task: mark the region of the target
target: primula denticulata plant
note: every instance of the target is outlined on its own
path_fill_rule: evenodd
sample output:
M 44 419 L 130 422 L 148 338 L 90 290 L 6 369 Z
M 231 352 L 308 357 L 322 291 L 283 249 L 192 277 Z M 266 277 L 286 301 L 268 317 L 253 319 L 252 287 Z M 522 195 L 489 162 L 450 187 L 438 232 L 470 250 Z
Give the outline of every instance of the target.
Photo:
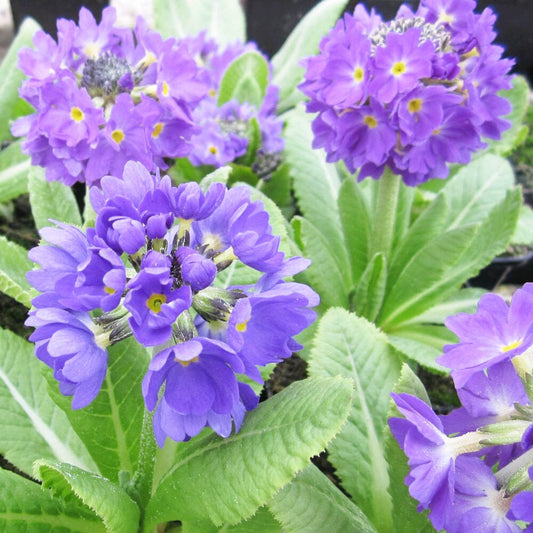
M 514 532 L 533 527 L 533 284 L 517 289 L 511 300 L 464 285 L 513 241 L 520 220 L 532 220 L 505 156 L 524 140 L 529 88 L 523 77 L 510 75 L 513 62 L 495 42 L 493 11 L 478 11 L 474 0 L 422 0 L 415 12 L 403 5 L 392 22 L 360 4 L 345 15 L 346 0 L 323 0 L 302 19 L 271 62 L 246 36 L 244 15 L 238 0 L 155 0 L 155 30 L 140 18 L 133 29 L 118 28 L 114 8 L 105 8 L 99 22 L 84 8 L 76 21 L 58 19 L 57 41 L 26 20 L 0 68 L 1 92 L 0 200 L 8 213 L 9 202 L 27 193 L 41 240 L 28 249 L 0 236 L 0 290 L 28 308 L 26 337 L 0 329 L 1 454 L 10 468 L 0 470 L 0 524 L 3 531 L 241 532 Z M 434 414 L 417 369 L 452 376 L 461 405 L 445 415 Z M 272 396 L 263 387 L 276 365 L 296 352 L 306 361 L 308 376 Z M 325 450 L 335 473 L 335 482 L 310 460 Z

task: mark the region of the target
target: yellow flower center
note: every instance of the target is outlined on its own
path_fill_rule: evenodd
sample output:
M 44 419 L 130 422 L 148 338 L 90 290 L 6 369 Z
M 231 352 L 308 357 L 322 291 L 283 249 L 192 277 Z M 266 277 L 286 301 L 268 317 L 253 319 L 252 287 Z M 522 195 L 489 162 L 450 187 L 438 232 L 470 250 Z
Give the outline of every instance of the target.
M 112 139 L 118 144 L 121 144 L 125 137 L 123 130 L 119 129 L 115 129 L 111 134 Z
M 408 111 L 411 113 L 416 113 L 420 111 L 422 107 L 422 100 L 419 98 L 414 98 L 408 102 Z
M 210 90 L 209 88 L 208 95 L 213 98 L 217 95 L 215 94 L 217 94 L 215 89 L 211 88 Z
M 391 69 L 391 73 L 396 76 L 402 75 L 406 70 L 406 66 L 404 62 L 403 61 L 399 61 L 394 63 Z
M 84 54 L 89 58 L 95 58 L 99 55 L 100 51 L 100 47 L 97 43 L 93 42 L 86 45 L 83 49 Z
M 218 153 L 218 149 L 214 146 L 213 145 L 209 146 L 208 150 L 211 154 L 216 155 Z
M 167 83 L 165 82 L 163 82 L 162 85 L 162 93 L 166 98 L 169 94 L 169 87 Z
M 502 353 L 505 353 L 509 351 L 513 350 L 521 345 L 522 341 L 523 340 L 518 340 L 503 347 L 502 349 Z
M 104 292 L 111 295 L 116 293 L 116 290 L 110 287 L 106 286 L 104 288 Z
M 376 127 L 377 127 L 378 122 L 375 117 L 371 115 L 368 115 L 364 117 L 363 122 L 366 125 L 370 128 L 372 129 Z
M 155 124 L 155 125 L 152 132 L 152 138 L 157 139 L 160 135 L 164 127 L 163 123 L 159 122 Z
M 197 356 L 189 360 L 185 361 L 177 359 L 174 360 L 179 363 L 184 367 L 188 367 L 191 363 L 195 363 L 199 361 L 199 357 Z
M 164 294 L 154 293 L 148 299 L 146 303 L 147 307 L 153 312 L 158 313 L 161 311 L 161 307 L 166 301 L 166 297 Z
M 249 320 L 244 321 L 246 322 L 238 323 L 236 326 L 236 330 L 241 333 L 244 333 L 247 329 L 247 324 Z
M 449 23 L 449 24 L 453 23 L 455 19 L 452 15 L 447 13 L 445 10 L 441 10 L 437 21 L 436 24 L 440 24 Z
M 84 118 L 84 114 L 82 110 L 78 107 L 72 107 L 70 113 L 71 118 L 76 122 L 81 122 Z
M 364 72 L 362 68 L 358 67 L 354 70 L 353 75 L 353 77 L 358 83 L 362 81 L 364 78 Z

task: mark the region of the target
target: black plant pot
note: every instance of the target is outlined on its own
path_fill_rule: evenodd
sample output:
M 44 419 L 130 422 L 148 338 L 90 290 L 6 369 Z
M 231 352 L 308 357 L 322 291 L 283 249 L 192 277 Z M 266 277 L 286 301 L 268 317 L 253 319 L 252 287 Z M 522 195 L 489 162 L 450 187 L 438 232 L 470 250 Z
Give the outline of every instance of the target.
M 518 256 L 501 256 L 497 257 L 474 278 L 470 279 L 468 284 L 471 286 L 484 288 L 488 290 L 492 290 L 501 284 L 523 285 L 524 283 L 533 281 L 533 251 L 524 255 Z
M 11 9 L 15 30 L 19 27 L 23 19 L 28 16 L 34 18 L 46 32 L 55 37 L 56 37 L 56 20 L 59 18 L 65 18 L 77 21 L 80 8 L 83 6 L 90 10 L 98 21 L 100 20 L 102 10 L 109 2 L 106 0 L 10 0 Z

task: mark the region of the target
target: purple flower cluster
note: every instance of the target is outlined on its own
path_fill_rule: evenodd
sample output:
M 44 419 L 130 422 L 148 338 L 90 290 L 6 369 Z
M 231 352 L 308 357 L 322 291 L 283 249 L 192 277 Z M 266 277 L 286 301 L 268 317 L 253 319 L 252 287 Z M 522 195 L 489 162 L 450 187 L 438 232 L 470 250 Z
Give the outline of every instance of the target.
M 193 110 L 193 118 L 200 127 L 199 131 L 192 136 L 192 148 L 189 158 L 195 166 L 206 165 L 218 167 L 231 163 L 246 153 L 249 143 L 250 120 L 255 119 L 260 130 L 261 140 L 254 168 L 261 178 L 267 176 L 279 164 L 279 153 L 284 149 L 284 142 L 281 136 L 283 121 L 277 117 L 275 113 L 278 100 L 278 87 L 271 83 L 267 85 L 265 98 L 259 109 L 247 102 L 241 103 L 236 100 L 232 100 L 220 106 L 216 105 L 224 73 L 230 64 L 241 55 L 250 52 L 259 52 L 255 43 L 249 42 L 245 44 L 237 43 L 221 48 L 203 32 L 196 37 L 183 40 L 201 68 L 202 79 L 208 87 L 208 92 L 200 104 Z
M 515 293 L 509 306 L 496 294 L 482 296 L 476 314 L 462 314 L 446 319 L 446 326 L 458 336 L 459 342 L 445 347 L 439 362 L 450 368 L 462 406 L 445 415 L 437 416 L 425 402 L 409 394 L 392 394 L 398 409 L 405 418 L 390 418 L 389 423 L 391 431 L 409 459 L 410 472 L 406 479 L 410 493 L 419 503 L 418 510 L 430 509 L 429 518 L 437 530 L 444 529 L 449 532 L 477 531 L 522 532 L 518 521 L 532 522 L 533 491 L 526 467 L 533 465 L 533 414 L 530 381 L 533 370 L 531 351 L 533 344 L 533 284 L 527 284 Z
M 140 18 L 134 31 L 115 27 L 116 14 L 114 8 L 110 7 L 103 10 L 101 23 L 97 24 L 91 13 L 85 7 L 80 10 L 78 26 L 71 20 L 61 19 L 57 21 L 58 42 L 42 31 L 37 32 L 33 41 L 36 49 L 22 49 L 18 64 L 28 78 L 23 84 L 19 94 L 36 108 L 35 113 L 17 120 L 11 129 L 15 136 L 26 136 L 22 149 L 32 156 L 32 164 L 46 167 L 46 179 L 62 181 L 68 185 L 81 180 L 91 185 L 107 174 L 120 175 L 127 160 L 139 161 L 148 168 L 164 167 L 163 158 L 185 156 L 189 150 L 188 142 L 194 130 L 192 110 L 208 89 L 200 79 L 199 69 L 185 46 L 173 39 L 163 40 L 160 35 L 147 29 L 145 22 Z
M 480 14 L 473 13 L 476 6 L 475 0 L 422 0 L 416 13 L 403 4 L 394 20 L 385 23 L 372 9 L 369 14 L 360 3 L 352 15 L 346 14 L 321 42 L 319 55 L 307 59 L 305 79 L 299 88 L 310 98 L 306 110 L 317 114 L 313 122 L 314 148 L 325 148 L 329 162 L 343 160 L 351 172 L 359 171 L 359 179 L 369 176 L 379 178 L 387 167 L 402 177 L 407 185 L 416 185 L 433 178 L 445 178 L 448 174 L 448 163 L 468 163 L 473 152 L 483 147 L 482 137 L 497 139 L 510 124 L 500 117 L 510 113 L 510 102 L 498 95 L 499 90 L 510 88 L 509 71 L 513 64 L 512 60 L 502 58 L 503 48 L 493 44 L 495 15 L 488 7 Z
M 95 227 L 83 231 L 64 223 L 40 231 L 45 243 L 30 251 L 30 258 L 42 267 L 27 274 L 30 282 L 41 294 L 32 300 L 34 307 L 26 323 L 36 328 L 30 339 L 36 343 L 36 356 L 52 368 L 64 394 L 73 396 L 73 408 L 86 406 L 97 396 L 107 369 L 107 347 L 131 335 L 143 346 L 155 348 L 142 388 L 147 408 L 155 411 L 154 432 L 160 447 L 168 436 L 176 440 L 187 440 L 208 425 L 223 437 L 240 428 L 245 412 L 255 407 L 259 399 L 250 386 L 241 381 L 244 376 L 262 383 L 258 367 L 281 360 L 302 347 L 292 338 L 313 322 L 319 297 L 307 286 L 283 279 L 306 269 L 309 261 L 299 258 L 287 259 L 279 249 L 280 238 L 273 235 L 268 216 L 261 202 L 251 201 L 249 188 L 242 186 L 228 190 L 222 183 L 214 183 L 204 192 L 195 181 L 174 187 L 168 178 L 150 173 L 141 163 L 131 161 L 126 163 L 122 177 L 106 176 L 89 192 L 96 215 Z M 258 281 L 255 285 L 223 287 L 216 283 L 217 274 L 237 261 L 258 271 Z
M 193 164 L 221 166 L 243 155 L 248 146 L 248 123 L 252 118 L 258 121 L 262 138 L 261 158 L 272 162 L 283 148 L 281 136 L 282 122 L 276 118 L 277 88 L 270 84 L 265 100 L 260 109 L 233 101 L 218 107 L 216 98 L 223 73 L 232 60 L 256 46 L 240 44 L 219 51 L 214 41 L 207 41 L 203 34 L 194 39 L 164 39 L 157 33 L 148 29 L 144 20 L 140 17 L 134 29 L 117 28 L 115 8 L 109 7 L 103 10 L 99 25 L 87 9 L 81 8 L 78 26 L 72 20 L 58 19 L 57 42 L 42 31 L 37 32 L 33 41 L 35 48 L 21 50 L 18 64 L 27 78 L 19 93 L 36 109 L 35 113 L 19 119 L 12 126 L 13 135 L 26 137 L 21 148 L 32 156 L 32 164 L 45 167 L 47 179 L 62 181 L 69 186 L 78 181 L 94 185 L 105 175 L 121 175 L 126 161 L 138 161 L 153 172 L 157 168 L 167 168 L 168 159 L 190 156 Z

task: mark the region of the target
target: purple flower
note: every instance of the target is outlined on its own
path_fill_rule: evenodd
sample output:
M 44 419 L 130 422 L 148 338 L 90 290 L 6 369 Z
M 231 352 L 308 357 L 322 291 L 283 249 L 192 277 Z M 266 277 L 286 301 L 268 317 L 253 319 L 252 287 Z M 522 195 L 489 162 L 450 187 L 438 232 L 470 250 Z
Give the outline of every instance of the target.
M 455 467 L 454 502 L 444 527 L 447 532 L 452 533 L 474 532 L 481 533 L 489 532 L 500 533 L 518 533 L 522 531 L 518 524 L 509 518 L 509 509 L 518 495 L 513 498 L 506 496 L 504 489 L 498 487 L 497 479 L 491 469 L 479 458 L 462 456 L 457 458 Z
M 38 308 L 57 306 L 77 311 L 85 311 L 100 308 L 104 311 L 110 311 L 118 306 L 123 292 L 126 280 L 125 269 L 120 257 L 101 240 L 97 237 L 92 229 L 88 230 L 87 236 L 77 228 L 66 224 L 56 223 L 57 227 L 43 228 L 40 233 L 43 239 L 51 244 L 36 247 L 29 251 L 29 259 L 41 265 L 41 269 L 28 272 L 27 279 L 41 294 L 33 299 L 32 304 Z
M 234 423 L 235 431 L 239 430 L 243 420 L 245 411 L 254 408 L 258 400 L 250 387 L 238 382 L 235 373 L 240 373 L 245 369 L 240 359 L 226 344 L 196 336 L 193 340 L 166 349 L 156 355 L 152 360 L 143 382 L 143 393 L 147 407 L 150 411 L 157 407 L 154 417 L 154 431 L 158 445 L 162 447 L 167 436 L 177 441 L 187 440 L 208 426 L 224 438 L 230 435 Z M 158 403 L 159 389 L 165 384 L 163 395 Z
M 238 299 L 228 321 L 227 340 L 228 344 L 243 358 L 248 375 L 252 378 L 261 381 L 260 375 L 256 367 L 279 361 L 290 356 L 303 347 L 292 338 L 309 326 L 316 319 L 316 313 L 309 308 L 319 305 L 319 297 L 312 289 L 305 285 L 293 282 L 279 282 L 272 287 L 264 291 L 253 293 L 246 298 Z
M 517 520 L 529 523 L 529 527 L 524 530 L 527 533 L 533 533 L 533 491 L 524 491 L 517 494 L 513 497 L 508 515 L 512 520 Z M 528 472 L 530 479 L 533 479 L 533 466 L 529 466 Z
M 131 312 L 130 325 L 135 338 L 142 344 L 146 346 L 153 346 L 165 343 L 172 335 L 172 325 L 180 314 L 191 306 L 192 293 L 188 285 L 173 290 L 173 279 L 170 273 L 171 262 L 166 256 L 158 252 L 150 251 L 143 259 L 140 272 L 127 284 L 127 294 L 124 300 L 124 306 Z
M 314 148 L 325 148 L 328 161 L 343 160 L 352 173 L 360 169 L 359 179 L 369 176 L 379 178 L 387 167 L 401 176 L 407 185 L 416 185 L 429 179 L 447 177 L 449 163 L 468 163 L 472 153 L 484 147 L 481 137 L 498 138 L 509 125 L 502 117 L 511 111 L 508 102 L 496 93 L 510 86 L 509 72 L 513 62 L 501 58 L 502 48 L 491 44 L 496 35 L 493 28 L 495 18 L 490 10 L 478 15 L 474 13 L 475 1 L 423 0 L 415 13 L 405 6 L 400 8 L 395 19 L 385 23 L 358 4 L 353 16 L 346 14 L 321 42 L 319 55 L 305 60 L 306 74 L 300 88 L 309 98 L 306 110 L 317 114 L 313 121 Z
M 178 186 L 173 196 L 173 204 L 175 211 L 175 215 L 179 218 L 185 220 L 201 220 L 210 216 L 213 212 L 221 204 L 227 188 L 221 183 L 214 183 L 209 186 L 208 190 L 204 193 L 198 184 L 194 182 L 188 182 Z
M 107 353 L 106 348 L 109 344 L 109 333 L 105 333 L 97 328 L 87 313 L 70 311 L 54 307 L 31 310 L 25 325 L 37 328 L 29 338 L 35 343 L 35 353 L 38 358 L 54 370 L 54 376 L 58 381 L 62 395 L 73 396 L 72 405 L 73 410 L 84 407 L 94 400 L 100 390 L 107 368 Z
M 215 278 L 217 273 L 217 268 L 213 261 L 207 258 L 199 253 L 188 247 L 183 246 L 176 249 L 175 256 L 180 266 L 180 272 L 183 282 L 189 285 L 193 291 L 197 292 L 211 285 Z
M 510 360 L 528 349 L 533 343 L 533 293 L 527 290 L 519 289 L 513 296 L 510 306 L 499 296 L 495 294 L 486 294 L 481 297 L 476 313 L 472 314 L 461 313 L 445 320 L 445 326 L 458 336 L 459 343 L 444 346 L 444 354 L 437 359 L 438 363 L 451 369 L 451 374 L 457 388 L 461 388 L 472 375 L 502 361 Z
M 443 528 L 453 502 L 456 458 L 460 452 L 458 448 L 444 432 L 442 423 L 429 406 L 417 397 L 405 393 L 399 394 L 391 393 L 399 411 L 403 414 L 406 418 L 390 418 L 388 422 L 393 435 L 409 459 L 410 472 L 405 480 L 412 497 L 419 501 L 418 512 L 429 508 L 431 511 L 429 516 L 435 528 L 439 530 Z

